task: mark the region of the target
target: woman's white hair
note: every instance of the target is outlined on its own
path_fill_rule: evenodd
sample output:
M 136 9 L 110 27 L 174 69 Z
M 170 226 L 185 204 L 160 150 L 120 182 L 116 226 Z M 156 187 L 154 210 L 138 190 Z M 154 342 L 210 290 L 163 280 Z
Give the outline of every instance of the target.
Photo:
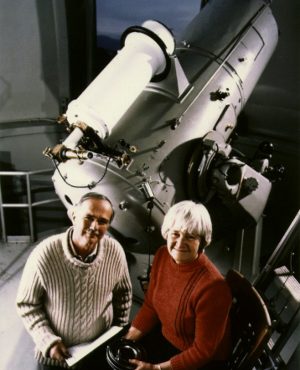
M 196 235 L 200 237 L 200 247 L 204 248 L 205 247 L 210 244 L 212 236 L 212 225 L 211 218 L 208 211 L 204 205 L 200 203 L 196 203 L 192 201 L 186 200 L 175 204 L 170 208 L 166 214 L 161 228 L 161 232 L 164 239 L 167 239 L 167 235 L 170 230 L 177 230 L 181 231 L 183 230 L 189 234 Z

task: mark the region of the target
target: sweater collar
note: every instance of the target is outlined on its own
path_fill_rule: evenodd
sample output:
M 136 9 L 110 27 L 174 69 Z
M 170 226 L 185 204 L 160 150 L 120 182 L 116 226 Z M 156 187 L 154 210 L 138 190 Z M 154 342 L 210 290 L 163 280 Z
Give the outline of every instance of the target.
M 104 235 L 100 242 L 99 242 L 97 250 L 96 255 L 93 262 L 88 263 L 84 262 L 79 259 L 75 258 L 74 254 L 73 254 L 69 245 L 70 233 L 71 233 L 73 229 L 72 225 L 70 228 L 68 228 L 64 234 L 64 237 L 62 238 L 62 242 L 64 253 L 68 261 L 78 266 L 84 267 L 93 266 L 96 262 L 96 264 L 103 260 L 105 253 L 105 240 L 106 236 Z
M 72 239 L 73 232 L 73 228 L 71 228 L 69 233 L 68 234 L 68 246 L 70 251 L 73 256 L 74 257 L 81 261 L 85 263 L 92 263 L 95 259 L 98 253 L 98 251 L 99 245 L 97 244 L 96 248 L 88 255 L 87 256 L 83 258 L 82 256 L 77 253 Z
M 192 272 L 199 269 L 199 268 L 204 266 L 206 264 L 206 260 L 207 258 L 204 252 L 199 253 L 198 257 L 193 261 L 191 262 L 186 263 L 178 264 L 173 260 L 169 254 L 169 253 L 167 250 L 168 255 L 169 255 L 172 267 L 174 270 L 184 272 Z

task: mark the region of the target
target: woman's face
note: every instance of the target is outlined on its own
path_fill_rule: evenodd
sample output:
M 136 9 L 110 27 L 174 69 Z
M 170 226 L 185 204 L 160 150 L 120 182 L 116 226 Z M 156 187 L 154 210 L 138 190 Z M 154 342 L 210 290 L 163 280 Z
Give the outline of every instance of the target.
M 198 253 L 200 244 L 200 239 L 199 235 L 194 234 L 190 234 L 184 230 L 170 229 L 167 235 L 167 246 L 169 253 L 176 263 L 180 264 L 194 261 L 198 257 Z

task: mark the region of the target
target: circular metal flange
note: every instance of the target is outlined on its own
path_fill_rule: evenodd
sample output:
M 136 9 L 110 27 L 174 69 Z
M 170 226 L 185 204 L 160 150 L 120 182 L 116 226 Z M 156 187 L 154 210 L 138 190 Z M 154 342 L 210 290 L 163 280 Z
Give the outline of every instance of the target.
M 110 367 L 114 370 L 132 370 L 136 368 L 136 365 L 130 364 L 129 359 L 133 359 L 144 360 L 146 359 L 146 353 L 144 348 L 139 344 L 133 341 L 122 338 L 107 345 L 106 352 L 106 360 Z
M 141 33 L 149 37 L 154 41 L 155 41 L 160 48 L 164 55 L 165 59 L 165 66 L 163 71 L 154 76 L 151 80 L 153 82 L 157 82 L 161 81 L 167 76 L 169 72 L 171 67 L 171 63 L 167 50 L 167 46 L 163 40 L 153 31 L 148 28 L 141 26 L 133 26 L 125 30 L 122 35 L 120 40 L 121 46 L 122 48 L 125 44 L 125 41 L 127 36 L 132 33 Z

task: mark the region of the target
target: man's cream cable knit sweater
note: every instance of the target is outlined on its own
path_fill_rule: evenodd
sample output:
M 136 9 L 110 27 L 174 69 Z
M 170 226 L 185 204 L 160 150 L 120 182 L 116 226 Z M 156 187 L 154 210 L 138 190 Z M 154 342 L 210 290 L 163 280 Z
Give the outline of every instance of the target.
M 67 347 L 80 343 L 91 341 L 105 331 L 112 325 L 124 326 L 128 322 L 132 296 L 132 289 L 125 254 L 120 244 L 114 239 L 105 235 L 101 240 L 95 260 L 89 264 L 80 261 L 72 255 L 68 246 L 68 234 L 71 228 L 64 233 L 50 237 L 41 242 L 33 251 L 27 261 L 20 284 L 17 296 L 17 310 L 36 345 L 36 356 L 39 361 L 49 365 L 59 364 L 47 357 L 49 349 L 57 340 L 62 339 Z

